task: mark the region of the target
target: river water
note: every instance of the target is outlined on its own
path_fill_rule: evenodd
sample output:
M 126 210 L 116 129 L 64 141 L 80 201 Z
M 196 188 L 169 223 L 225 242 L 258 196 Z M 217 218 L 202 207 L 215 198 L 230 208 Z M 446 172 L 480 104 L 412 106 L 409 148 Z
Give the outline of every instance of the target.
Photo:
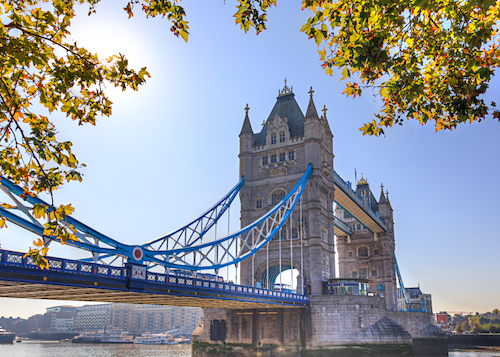
M 123 345 L 111 344 L 74 344 L 66 342 L 51 342 L 29 341 L 24 341 L 20 343 L 5 345 L 0 345 L 0 357 L 104 357 L 191 357 L 191 345 L 147 345 L 127 344 Z M 500 351 L 453 351 L 448 353 L 450 357 L 500 357 Z

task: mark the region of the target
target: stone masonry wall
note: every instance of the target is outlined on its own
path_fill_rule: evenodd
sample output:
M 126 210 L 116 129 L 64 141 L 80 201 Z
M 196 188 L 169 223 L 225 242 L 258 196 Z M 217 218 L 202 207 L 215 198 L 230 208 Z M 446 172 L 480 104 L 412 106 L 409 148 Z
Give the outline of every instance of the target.
M 311 296 L 310 301 L 311 306 L 310 310 L 311 321 L 308 334 L 310 337 L 307 343 L 314 346 L 344 344 L 348 344 L 352 342 L 350 337 L 347 336 L 377 322 L 387 315 L 383 298 L 376 296 L 371 297 L 365 296 L 322 295 L 320 296 Z
M 387 317 L 403 326 L 412 336 L 418 332 L 426 327 L 433 322 L 433 318 L 431 314 L 427 312 L 417 312 L 391 311 L 387 311 Z
M 250 344 L 254 343 L 282 345 L 287 344 L 300 344 L 300 310 L 291 308 L 287 309 L 243 310 L 204 309 L 204 318 L 203 331 L 196 336 L 196 341 L 214 343 L 210 339 L 210 322 L 214 320 L 225 320 L 227 329 L 225 342 L 229 343 Z

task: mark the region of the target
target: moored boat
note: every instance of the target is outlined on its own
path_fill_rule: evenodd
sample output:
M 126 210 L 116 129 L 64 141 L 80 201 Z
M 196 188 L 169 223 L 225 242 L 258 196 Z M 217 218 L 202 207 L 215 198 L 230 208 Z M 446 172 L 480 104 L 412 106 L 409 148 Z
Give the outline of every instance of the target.
M 133 336 L 132 336 L 120 329 L 106 329 L 95 332 L 85 332 L 80 334 L 70 341 L 73 343 L 107 343 L 122 344 L 133 343 Z
M 136 337 L 134 343 L 139 344 L 148 344 L 152 345 L 167 344 L 177 344 L 178 342 L 168 334 L 164 333 L 158 334 L 145 333 L 138 337 Z
M 0 343 L 13 343 L 14 340 L 16 335 L 14 332 L 10 332 L 0 327 Z

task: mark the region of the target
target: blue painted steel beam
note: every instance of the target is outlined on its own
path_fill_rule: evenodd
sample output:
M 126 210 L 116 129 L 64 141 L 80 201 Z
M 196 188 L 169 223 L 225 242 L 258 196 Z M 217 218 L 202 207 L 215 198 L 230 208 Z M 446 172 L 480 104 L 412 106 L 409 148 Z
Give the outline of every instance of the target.
M 84 224 L 70 216 L 66 216 L 66 221 L 79 231 L 109 246 L 113 248 L 101 247 L 97 244 L 91 244 L 81 240 L 77 241 L 67 241 L 68 245 L 95 253 L 104 254 L 103 258 L 115 256 L 119 256 L 124 257 L 131 261 L 135 259 L 132 254 L 133 249 L 138 245 L 130 245 L 121 243 L 103 234 Z M 203 236 L 220 218 L 227 210 L 239 192 L 244 183 L 243 177 L 234 188 L 200 217 L 182 228 L 172 233 L 178 232 L 195 222 L 204 218 L 212 220 L 200 233 L 199 237 L 190 244 L 193 244 Z M 31 220 L 15 214 L 10 210 L 0 207 L 0 214 L 11 222 L 24 228 L 31 232 L 43 237 L 58 241 L 58 238 L 43 235 L 44 228 L 32 222 Z M 0 181 L 1 185 L 6 187 L 10 192 L 19 197 L 23 195 L 24 190 L 6 178 L 0 176 Z M 49 207 L 47 212 L 52 212 L 55 208 L 37 197 L 26 195 L 23 199 L 32 205 L 41 204 Z M 151 261 L 164 266 L 164 261 L 148 255 Z M 142 245 L 144 248 L 164 238 L 160 238 Z M 215 211 L 215 215 L 206 216 Z M 221 206 L 219 212 L 216 211 Z

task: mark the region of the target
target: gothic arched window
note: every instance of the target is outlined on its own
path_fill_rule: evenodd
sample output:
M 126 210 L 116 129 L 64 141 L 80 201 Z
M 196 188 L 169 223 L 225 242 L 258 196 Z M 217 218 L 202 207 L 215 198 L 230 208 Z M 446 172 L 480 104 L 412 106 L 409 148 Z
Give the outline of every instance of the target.
M 274 206 L 282 200 L 285 196 L 285 191 L 281 189 L 279 189 L 274 191 L 273 190 L 271 197 L 272 206 Z
M 260 198 L 256 200 L 256 209 L 261 209 L 262 207 L 262 199 Z
M 276 133 L 272 133 L 271 136 L 271 145 L 277 144 L 276 143 Z
M 358 248 L 358 256 L 363 257 L 367 257 L 368 255 L 368 248 L 366 246 L 362 246 Z

